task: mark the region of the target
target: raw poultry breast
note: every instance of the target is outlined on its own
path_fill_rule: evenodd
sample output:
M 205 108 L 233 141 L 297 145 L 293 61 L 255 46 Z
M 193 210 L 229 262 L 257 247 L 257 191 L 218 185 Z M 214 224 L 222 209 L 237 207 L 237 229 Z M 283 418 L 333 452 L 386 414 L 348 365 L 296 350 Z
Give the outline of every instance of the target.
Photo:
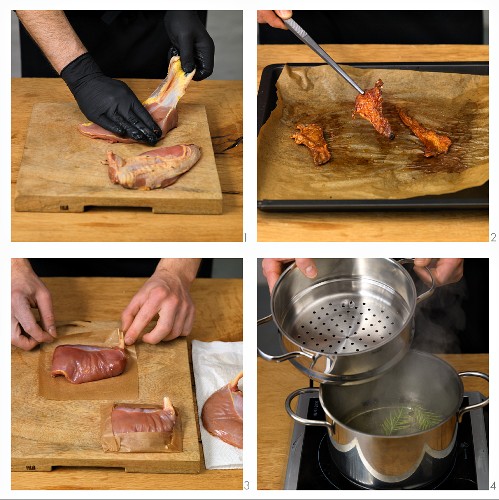
M 165 397 L 163 400 L 163 408 L 153 409 L 155 408 L 135 408 L 119 405 L 113 408 L 111 415 L 112 429 L 114 433 L 151 432 L 172 432 L 176 422 L 176 412 L 169 398 Z
M 74 384 L 78 384 L 95 381 L 120 375 L 126 368 L 127 359 L 125 349 L 120 347 L 102 347 L 76 344 L 74 345 L 61 345 L 56 348 L 53 353 L 51 374 L 54 377 L 61 375 L 65 377 L 68 381 Z
M 240 372 L 233 380 L 210 396 L 204 404 L 201 416 L 204 428 L 211 434 L 219 438 L 223 441 L 242 450 L 243 444 L 243 392 L 238 389 L 238 382 L 243 376 L 243 372 Z
M 194 75 L 195 70 L 187 74 L 182 70 L 180 56 L 173 56 L 170 61 L 167 76 L 150 96 L 142 103 L 154 120 L 160 127 L 162 131 L 162 139 L 166 133 L 177 126 L 178 120 L 178 113 L 176 107 L 180 98 L 185 94 L 186 88 Z M 78 129 L 82 134 L 92 138 L 105 140 L 111 143 L 121 142 L 122 143 L 133 143 L 138 142 L 133 139 L 128 137 L 120 137 L 92 122 L 79 124 Z
M 108 174 L 112 182 L 126 188 L 144 190 L 163 188 L 172 184 L 182 175 L 195 165 L 201 156 L 201 149 L 195 144 L 184 144 L 154 149 L 145 152 L 140 155 L 123 159 L 111 151 L 107 153 Z

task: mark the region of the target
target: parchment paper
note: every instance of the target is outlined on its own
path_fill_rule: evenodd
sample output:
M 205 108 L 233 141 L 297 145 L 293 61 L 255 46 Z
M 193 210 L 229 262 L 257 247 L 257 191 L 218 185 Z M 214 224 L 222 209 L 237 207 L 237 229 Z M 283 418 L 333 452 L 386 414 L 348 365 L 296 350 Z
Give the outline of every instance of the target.
M 305 67 L 284 67 L 277 83 L 278 105 L 260 131 L 258 141 L 258 199 L 396 199 L 448 193 L 483 184 L 488 178 L 488 76 L 466 75 L 399 70 L 361 69 L 343 66 L 361 88 L 371 88 L 379 77 L 383 80 L 383 110 L 397 138 L 392 141 L 378 134 L 367 120 L 351 117 L 356 91 L 327 66 Z M 399 119 L 394 105 L 400 106 L 426 127 L 448 135 L 454 141 L 448 153 L 434 158 L 424 158 L 422 144 Z M 291 137 L 298 122 L 317 123 L 323 126 L 332 158 L 329 163 L 316 168 L 307 147 L 295 144 Z
M 183 448 L 182 433 L 182 424 L 180 414 L 174 406 L 177 418 L 172 432 L 143 432 L 121 433 L 114 433 L 112 427 L 111 413 L 115 406 L 119 405 L 131 408 L 148 408 L 161 409 L 162 405 L 146 404 L 141 403 L 137 404 L 114 403 L 101 406 L 101 443 L 104 451 L 109 452 L 159 452 L 163 453 L 182 452 Z
M 126 346 L 127 362 L 125 370 L 121 375 L 97 381 L 78 384 L 71 384 L 64 376 L 51 377 L 51 369 L 53 352 L 58 345 L 71 344 L 95 345 L 105 347 L 112 347 L 118 345 L 117 329 L 107 329 L 62 336 L 50 344 L 43 344 L 39 358 L 39 395 L 49 400 L 96 400 L 137 399 L 139 394 L 138 381 L 138 371 L 136 350 L 134 346 Z

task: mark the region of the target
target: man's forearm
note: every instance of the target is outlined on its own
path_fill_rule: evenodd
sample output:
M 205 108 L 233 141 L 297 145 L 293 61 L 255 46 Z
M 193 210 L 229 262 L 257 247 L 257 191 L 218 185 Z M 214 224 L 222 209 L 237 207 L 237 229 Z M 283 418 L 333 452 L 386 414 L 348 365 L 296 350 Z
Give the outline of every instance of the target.
M 177 275 L 188 282 L 189 286 L 195 278 L 200 265 L 201 259 L 190 259 L 184 258 L 172 259 L 162 258 L 156 267 L 156 272 L 166 271 Z
M 73 29 L 63 11 L 53 11 L 17 10 L 16 12 L 18 17 L 26 29 L 45 55 L 59 75 L 64 67 L 79 56 L 88 52 Z

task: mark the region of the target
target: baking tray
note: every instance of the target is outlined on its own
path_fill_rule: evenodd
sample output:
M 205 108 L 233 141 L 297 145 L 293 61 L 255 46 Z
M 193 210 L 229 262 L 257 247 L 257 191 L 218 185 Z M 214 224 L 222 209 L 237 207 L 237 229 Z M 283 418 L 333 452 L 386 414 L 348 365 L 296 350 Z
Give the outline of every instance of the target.
M 489 181 L 481 186 L 471 188 L 448 194 L 426 196 L 404 199 L 385 200 L 381 199 L 365 200 L 277 200 L 269 199 L 257 200 L 257 207 L 264 211 L 290 212 L 297 211 L 340 211 L 431 210 L 466 209 L 488 209 L 489 203 Z M 489 63 L 485 61 L 476 62 L 448 62 L 378 63 L 341 63 L 353 67 L 369 69 L 373 68 L 423 71 L 483 75 L 489 75 Z M 277 102 L 276 83 L 285 65 L 285 63 L 268 65 L 263 70 L 258 93 L 257 116 L 258 133 L 269 117 Z M 289 66 L 316 66 L 322 63 L 290 63 Z

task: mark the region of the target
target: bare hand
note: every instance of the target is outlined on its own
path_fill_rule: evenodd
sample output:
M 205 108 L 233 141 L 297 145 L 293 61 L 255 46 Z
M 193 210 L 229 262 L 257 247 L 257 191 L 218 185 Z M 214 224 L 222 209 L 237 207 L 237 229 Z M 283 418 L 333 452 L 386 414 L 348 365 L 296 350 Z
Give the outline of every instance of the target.
M 188 336 L 192 329 L 195 309 L 189 293 L 189 283 L 181 278 L 177 274 L 164 270 L 157 270 L 146 282 L 132 299 L 130 303 L 122 313 L 122 328 L 125 333 L 125 342 L 129 345 L 134 343 L 147 325 L 159 313 L 159 318 L 153 330 L 142 337 L 143 342 L 156 344 L 162 341 L 172 340 L 180 336 Z
M 269 10 L 257 10 L 257 23 L 265 23 L 275 28 L 284 29 L 288 29 L 283 22 L 282 19 L 286 20 L 292 17 L 292 10 L 275 10 L 277 11 Z
M 314 259 L 275 259 L 267 258 L 262 260 L 262 268 L 264 276 L 267 278 L 269 289 L 271 293 L 278 279 L 282 272 L 285 265 L 295 261 L 297 266 L 305 276 L 312 279 L 317 276 L 317 269 L 313 260 Z
M 424 266 L 429 267 L 432 272 L 436 286 L 440 286 L 460 281 L 463 275 L 464 259 L 460 258 L 423 259 L 417 257 L 414 261 L 414 270 L 418 275 L 426 284 L 431 285 L 431 280 Z
M 25 350 L 31 350 L 41 342 L 52 342 L 56 336 L 56 329 L 50 292 L 34 272 L 26 259 L 12 259 L 11 290 L 11 344 Z M 40 315 L 42 326 L 38 324 L 32 311 L 32 307 L 38 308 Z

